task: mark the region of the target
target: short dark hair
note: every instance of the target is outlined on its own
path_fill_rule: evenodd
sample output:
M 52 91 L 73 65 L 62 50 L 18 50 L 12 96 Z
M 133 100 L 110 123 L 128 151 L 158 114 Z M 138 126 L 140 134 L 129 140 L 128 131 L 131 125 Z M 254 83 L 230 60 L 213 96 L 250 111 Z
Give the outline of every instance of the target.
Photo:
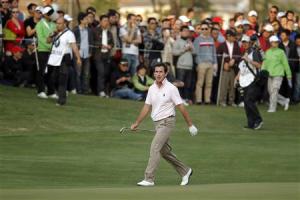
M 100 15 L 99 19 L 100 19 L 101 22 L 104 18 L 109 18 L 108 15 L 102 14 L 104 15 Z
M 131 14 L 130 12 L 127 16 L 127 20 L 132 19 L 130 18 L 136 15 L 132 13 Z
M 107 14 L 109 17 L 118 15 L 118 12 L 117 11 L 113 9 L 109 9 Z
M 181 32 L 185 29 L 188 29 L 189 31 L 189 27 L 187 26 L 181 26 L 180 30 Z
M 91 6 L 87 8 L 86 11 L 87 13 L 91 11 L 96 13 L 96 8 Z
M 78 15 L 77 19 L 79 24 L 80 24 L 83 19 L 88 15 L 88 13 L 80 12 Z
M 187 13 L 194 12 L 194 9 L 192 7 L 187 9 Z
M 295 14 L 294 11 L 290 10 L 288 10 L 286 11 L 286 15 L 287 17 L 289 13 L 293 14 L 294 15 Z
M 150 21 L 154 20 L 157 21 L 157 19 L 153 17 L 149 17 L 147 20 L 148 25 L 150 22 Z
M 288 37 L 289 36 L 291 35 L 291 31 L 287 29 L 283 29 L 281 32 L 281 33 L 285 33 Z
M 33 3 L 31 3 L 27 6 L 27 10 L 31 10 L 33 7 L 37 7 L 37 4 Z
M 164 68 L 164 72 L 167 73 L 168 71 L 168 67 L 165 63 L 159 62 L 161 63 L 157 63 L 154 67 L 154 69 L 157 67 L 163 67 Z
M 163 23 L 166 21 L 170 22 L 168 21 L 171 21 L 167 18 L 165 18 L 160 21 Z
M 278 6 L 274 5 L 273 6 L 272 5 L 270 9 L 274 8 L 274 10 L 275 8 L 278 13 L 279 9 Z
M 203 25 L 208 25 L 206 26 L 210 27 L 209 23 L 205 22 L 207 21 L 202 21 L 200 25 L 202 26 Z

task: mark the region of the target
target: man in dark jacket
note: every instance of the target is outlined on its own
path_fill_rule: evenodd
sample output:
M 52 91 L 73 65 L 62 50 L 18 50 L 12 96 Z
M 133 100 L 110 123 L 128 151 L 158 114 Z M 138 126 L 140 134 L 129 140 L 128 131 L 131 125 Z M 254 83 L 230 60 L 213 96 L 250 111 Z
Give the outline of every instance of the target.
M 112 49 L 114 46 L 113 38 L 112 34 L 109 30 L 109 19 L 107 15 L 101 15 L 100 18 L 100 26 L 94 29 L 94 43 L 96 47 L 95 48 L 94 57 L 96 65 L 97 73 L 97 95 L 101 97 L 108 97 L 105 91 L 107 90 L 107 85 L 111 72 L 111 66 L 110 64 L 111 58 L 110 54 Z
M 78 16 L 78 21 L 79 25 L 74 28 L 73 30 L 79 50 L 82 62 L 82 67 L 80 68 L 76 67 L 77 71 L 76 82 L 76 88 L 78 93 L 80 94 L 84 94 L 88 93 L 89 89 L 90 66 L 90 59 L 92 52 L 92 46 L 94 42 L 93 38 L 93 34 L 92 30 L 88 27 L 88 15 L 85 13 L 79 13 Z

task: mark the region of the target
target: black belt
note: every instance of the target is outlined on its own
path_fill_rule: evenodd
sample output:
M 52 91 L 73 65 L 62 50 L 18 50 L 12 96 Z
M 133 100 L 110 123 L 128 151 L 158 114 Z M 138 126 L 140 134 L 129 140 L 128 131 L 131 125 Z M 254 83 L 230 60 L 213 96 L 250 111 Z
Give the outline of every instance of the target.
M 174 116 L 176 115 L 173 115 L 169 116 L 165 118 L 155 121 L 153 122 L 156 122 L 170 118 L 176 117 Z

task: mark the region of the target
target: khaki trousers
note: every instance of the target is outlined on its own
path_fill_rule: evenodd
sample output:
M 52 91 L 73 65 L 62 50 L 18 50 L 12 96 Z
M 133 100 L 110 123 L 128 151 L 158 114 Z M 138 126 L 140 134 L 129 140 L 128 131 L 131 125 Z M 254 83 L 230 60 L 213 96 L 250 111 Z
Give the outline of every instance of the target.
M 231 71 L 223 71 L 221 83 L 220 96 L 220 104 L 226 104 L 227 98 L 227 94 L 229 98 L 228 100 L 228 104 L 231 105 L 234 103 L 235 95 L 235 91 L 234 84 L 235 74 L 234 70 L 229 70 Z
M 211 101 L 211 95 L 213 76 L 213 67 L 212 63 L 202 63 L 198 65 L 197 70 L 197 79 L 195 95 L 197 104 L 202 102 L 203 85 L 205 80 L 204 99 L 205 103 L 210 103 Z
M 276 111 L 277 105 L 278 102 L 280 105 L 284 105 L 287 99 L 283 96 L 279 94 L 279 92 L 283 79 L 283 77 L 269 77 L 268 80 L 268 90 L 270 98 L 269 101 L 269 109 L 272 110 Z
M 152 182 L 154 181 L 154 174 L 159 164 L 161 156 L 168 162 L 173 166 L 180 175 L 182 177 L 188 173 L 189 167 L 188 167 L 176 158 L 175 153 L 174 155 L 171 151 L 172 149 L 169 143 L 169 138 L 173 129 L 175 125 L 175 117 L 170 117 L 156 122 L 154 122 L 155 124 L 156 133 L 153 139 L 150 150 L 150 155 L 147 168 L 146 167 L 145 174 L 145 180 Z

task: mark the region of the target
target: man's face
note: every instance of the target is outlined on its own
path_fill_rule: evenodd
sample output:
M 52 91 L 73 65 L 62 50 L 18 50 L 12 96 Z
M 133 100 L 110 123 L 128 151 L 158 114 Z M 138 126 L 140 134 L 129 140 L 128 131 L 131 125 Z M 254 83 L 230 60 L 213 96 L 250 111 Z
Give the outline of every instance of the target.
M 284 41 L 290 40 L 289 39 L 289 38 L 286 33 L 282 32 L 280 35 L 281 40 Z
M 107 29 L 109 25 L 109 21 L 107 17 L 106 17 L 102 19 L 100 23 L 102 28 Z
M 130 24 L 135 25 L 136 23 L 136 16 L 131 16 L 129 20 L 128 21 Z
M 253 24 L 257 22 L 257 17 L 255 16 L 249 16 L 248 18 L 249 22 Z
M 109 20 L 110 24 L 115 25 L 117 22 L 117 16 L 115 15 L 113 15 L 109 17 Z
M 210 34 L 210 30 L 208 26 L 205 24 L 204 23 L 201 27 L 201 33 L 206 36 Z
M 65 22 L 63 18 L 59 18 L 56 22 L 56 26 L 58 31 L 63 31 L 64 30 L 66 26 L 65 27 Z
M 158 66 L 156 67 L 155 68 L 154 75 L 155 79 L 157 82 L 161 82 L 166 78 L 167 74 L 164 70 L 164 68 L 165 67 L 161 66 L 162 67 Z
M 269 11 L 269 18 L 273 19 L 276 18 L 277 14 L 277 10 L 275 8 L 271 8 Z
M 95 18 L 93 14 L 91 13 L 89 13 L 88 16 L 88 23 L 91 24 L 92 24 Z
M 89 17 L 87 16 L 83 18 L 81 22 L 84 26 L 87 26 L 89 22 Z
M 129 69 L 128 63 L 120 63 L 119 65 L 119 69 L 123 72 L 127 72 Z
M 156 20 L 150 20 L 149 25 L 149 29 L 154 30 L 156 29 L 157 25 L 157 24 Z
M 231 35 L 228 35 L 227 38 L 228 41 L 231 42 L 235 42 L 236 41 L 236 37 Z
M 2 8 L 4 9 L 8 9 L 10 6 L 9 0 L 1 0 Z
M 242 41 L 242 47 L 247 50 L 248 48 L 249 50 L 250 44 L 251 43 L 244 41 Z
M 181 32 L 181 37 L 187 38 L 190 37 L 190 33 L 189 29 L 184 28 Z
M 271 42 L 271 47 L 273 48 L 277 48 L 279 45 L 279 43 L 277 42 Z
M 41 19 L 42 17 L 42 13 L 39 11 L 35 11 L 34 13 L 34 17 L 37 19 Z
M 211 34 L 214 39 L 217 39 L 219 36 L 219 31 L 217 30 L 213 30 Z

